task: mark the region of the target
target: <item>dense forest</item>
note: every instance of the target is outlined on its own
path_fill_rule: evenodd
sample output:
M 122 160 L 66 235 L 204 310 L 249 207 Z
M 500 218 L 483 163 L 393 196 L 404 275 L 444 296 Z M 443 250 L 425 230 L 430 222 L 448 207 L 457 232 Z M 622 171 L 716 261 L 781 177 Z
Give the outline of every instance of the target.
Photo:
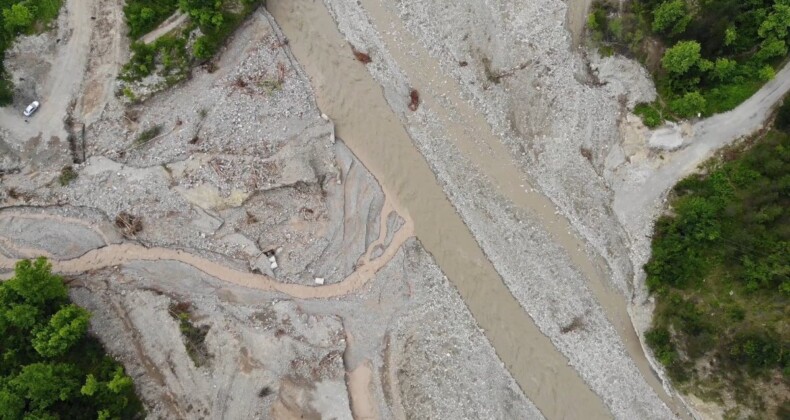
M 0 107 L 9 104 L 13 98 L 13 84 L 3 64 L 5 52 L 12 44 L 18 35 L 39 32 L 46 28 L 46 25 L 57 17 L 61 6 L 61 0 L 0 0 Z
M 653 327 L 646 335 L 647 341 L 678 387 L 703 397 L 721 402 L 727 396 L 758 413 L 757 418 L 765 418 L 775 413 L 778 418 L 790 417 L 790 402 L 787 398 L 790 385 L 790 288 L 790 99 L 786 99 L 777 116 L 774 129 L 751 140 L 744 145 L 725 151 L 722 156 L 708 163 L 703 173 L 686 178 L 675 186 L 671 199 L 671 213 L 658 220 L 653 241 L 653 255 L 646 267 L 648 288 L 658 298 Z
M 642 104 L 636 110 L 648 126 L 656 126 L 665 120 L 709 115 L 732 109 L 749 97 L 774 76 L 775 71 L 787 56 L 790 39 L 790 0 L 636 0 L 629 2 L 609 2 L 604 0 L 595 4 L 588 18 L 588 29 L 593 40 L 604 54 L 619 53 L 639 58 L 653 74 L 660 97 L 654 104 Z
M 63 279 L 50 273 L 50 265 L 42 258 L 34 261 L 24 260 L 18 263 L 13 278 L 0 284 L 0 408 L 0 419 L 121 419 L 143 418 L 142 406 L 135 393 L 131 378 L 126 375 L 121 365 L 106 355 L 100 343 L 87 333 L 90 313 L 70 302 Z

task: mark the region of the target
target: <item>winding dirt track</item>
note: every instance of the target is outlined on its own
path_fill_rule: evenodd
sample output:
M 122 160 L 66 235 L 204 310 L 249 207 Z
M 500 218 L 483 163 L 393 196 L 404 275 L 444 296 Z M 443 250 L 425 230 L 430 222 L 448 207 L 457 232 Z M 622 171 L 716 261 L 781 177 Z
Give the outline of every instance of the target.
M 718 150 L 743 137 L 751 135 L 761 129 L 770 117 L 776 104 L 790 91 L 790 64 L 786 64 L 776 75 L 774 79 L 765 84 L 759 91 L 735 109 L 698 122 L 693 125 L 693 137 L 685 141 L 688 145 L 673 156 L 670 162 L 644 179 L 635 190 L 618 190 L 614 202 L 614 209 L 626 220 L 635 220 L 639 214 L 647 212 L 673 185 L 696 169 L 698 165 L 710 157 Z
M 178 11 L 161 24 L 161 25 L 150 32 L 142 36 L 141 41 L 146 44 L 149 44 L 155 41 L 160 37 L 166 34 L 182 24 L 188 19 L 188 15 Z

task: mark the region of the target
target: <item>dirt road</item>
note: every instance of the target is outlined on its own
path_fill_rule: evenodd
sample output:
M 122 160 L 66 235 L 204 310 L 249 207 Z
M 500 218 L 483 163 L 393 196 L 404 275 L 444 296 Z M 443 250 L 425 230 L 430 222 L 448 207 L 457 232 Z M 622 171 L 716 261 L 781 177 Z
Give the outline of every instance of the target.
M 747 136 L 762 128 L 777 104 L 790 89 L 790 65 L 786 65 L 776 75 L 774 79 L 769 82 L 750 98 L 732 111 L 720 114 L 698 122 L 693 125 L 692 138 L 684 140 L 686 147 L 674 153 L 668 163 L 643 178 L 639 184 L 632 187 L 616 191 L 614 209 L 625 223 L 638 219 L 652 208 L 665 193 L 678 181 L 688 175 L 716 151 L 740 138 Z
M 76 97 L 85 73 L 92 30 L 91 18 L 95 12 L 97 0 L 68 0 L 64 6 L 68 12 L 68 24 L 71 34 L 65 46 L 59 49 L 48 78 L 40 84 L 38 90 L 41 107 L 26 123 L 20 109 L 9 107 L 0 108 L 0 125 L 11 132 L 11 140 L 25 141 L 40 134 L 44 140 L 54 136 L 65 142 L 66 136 L 64 122 L 70 102 Z
M 143 36 L 141 39 L 143 43 L 148 44 L 153 42 L 163 35 L 169 32 L 182 24 L 188 19 L 188 15 L 178 11 L 167 19 L 158 27 Z

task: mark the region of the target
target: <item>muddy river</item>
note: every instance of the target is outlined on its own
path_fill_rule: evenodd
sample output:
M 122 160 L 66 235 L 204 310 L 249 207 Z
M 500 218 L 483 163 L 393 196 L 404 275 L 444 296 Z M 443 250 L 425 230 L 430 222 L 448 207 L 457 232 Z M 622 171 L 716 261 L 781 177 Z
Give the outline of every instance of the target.
M 377 178 L 389 198 L 413 224 L 415 234 L 456 287 L 505 365 L 528 396 L 548 418 L 607 418 L 611 416 L 601 400 L 589 388 L 515 300 L 442 190 L 428 164 L 414 145 L 402 123 L 387 103 L 381 87 L 355 58 L 323 3 L 318 0 L 269 0 L 267 7 L 282 29 L 296 58 L 312 82 L 320 109 L 335 122 L 337 133 Z M 387 29 L 378 31 L 389 51 L 420 92 L 435 92 L 437 85 L 442 98 L 450 98 L 454 105 L 452 110 L 445 109 L 438 97 L 424 96 L 420 99 L 436 112 L 457 148 L 467 156 L 474 156 L 475 163 L 513 204 L 527 210 L 568 254 L 574 266 L 584 274 L 591 290 L 624 343 L 629 354 L 652 389 L 676 412 L 682 412 L 677 401 L 668 396 L 650 368 L 628 316 L 626 300 L 606 282 L 602 260 L 594 261 L 583 251 L 584 247 L 567 220 L 557 213 L 553 203 L 530 185 L 480 113 L 465 101 L 457 83 L 443 74 L 438 63 L 410 37 L 396 16 L 373 0 L 361 0 L 374 24 Z M 576 8 L 583 9 L 586 3 L 580 1 Z M 432 87 L 423 90 L 421 84 Z
M 334 121 L 338 135 L 354 152 L 376 177 L 391 200 L 396 203 L 401 213 L 413 222 L 416 235 L 457 288 L 480 326 L 513 376 L 532 401 L 548 418 L 609 418 L 610 414 L 600 399 L 587 386 L 512 296 L 468 229 L 444 194 L 423 156 L 417 151 L 406 131 L 387 103 L 380 87 L 352 54 L 321 1 L 270 0 L 266 5 L 288 38 L 292 51 L 312 81 L 315 89 L 319 108 Z

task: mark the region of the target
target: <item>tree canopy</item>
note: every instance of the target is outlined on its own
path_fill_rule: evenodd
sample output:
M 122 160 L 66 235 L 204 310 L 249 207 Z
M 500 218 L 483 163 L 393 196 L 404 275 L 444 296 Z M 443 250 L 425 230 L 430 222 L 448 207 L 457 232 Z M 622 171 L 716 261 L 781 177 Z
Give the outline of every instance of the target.
M 9 48 L 18 35 L 32 33 L 45 27 L 46 24 L 56 18 L 60 9 L 62 0 L 0 0 L 0 107 L 9 104 L 13 98 L 13 85 L 2 62 L 5 55 L 5 50 Z
M 695 41 L 682 41 L 666 51 L 661 61 L 664 68 L 671 73 L 681 75 L 687 72 L 698 63 L 701 57 L 700 53 L 701 47 L 699 43 Z
M 14 276 L 0 285 L 0 396 L 0 419 L 43 418 L 93 419 L 98 418 L 138 418 L 142 412 L 142 407 L 135 394 L 132 382 L 118 363 L 106 355 L 99 342 L 88 334 L 89 312 L 70 302 L 63 279 L 51 273 L 51 267 L 45 259 L 40 258 L 34 261 L 22 260 L 16 266 Z
M 778 111 L 774 129 L 739 148 L 727 151 L 722 158 L 708 163 L 703 174 L 693 175 L 675 185 L 671 201 L 672 213 L 661 218 L 656 223 L 651 259 L 645 267 L 647 282 L 657 301 L 652 328 L 646 335 L 647 342 L 680 388 L 691 386 L 699 395 L 720 399 L 723 393 L 757 412 L 757 418 L 769 418 L 774 412 L 766 412 L 766 407 L 781 401 L 770 401 L 772 393 L 765 391 L 778 384 L 785 387 L 790 375 L 790 330 L 787 326 L 787 309 L 790 305 L 790 156 L 790 98 Z M 701 365 L 711 366 L 702 370 L 694 368 Z
M 638 110 L 647 124 L 656 125 L 654 114 L 644 114 L 648 110 L 660 110 L 662 117 L 673 119 L 689 117 L 689 113 L 679 112 L 674 110 L 688 111 L 686 104 L 698 94 L 704 98 L 704 106 L 699 113 L 706 116 L 732 109 L 752 95 L 767 81 L 774 77 L 777 68 L 787 56 L 790 43 L 790 0 L 635 0 L 624 3 L 600 0 L 594 4 L 587 27 L 605 55 L 617 52 L 640 59 L 653 74 L 659 96 L 656 102 Z

